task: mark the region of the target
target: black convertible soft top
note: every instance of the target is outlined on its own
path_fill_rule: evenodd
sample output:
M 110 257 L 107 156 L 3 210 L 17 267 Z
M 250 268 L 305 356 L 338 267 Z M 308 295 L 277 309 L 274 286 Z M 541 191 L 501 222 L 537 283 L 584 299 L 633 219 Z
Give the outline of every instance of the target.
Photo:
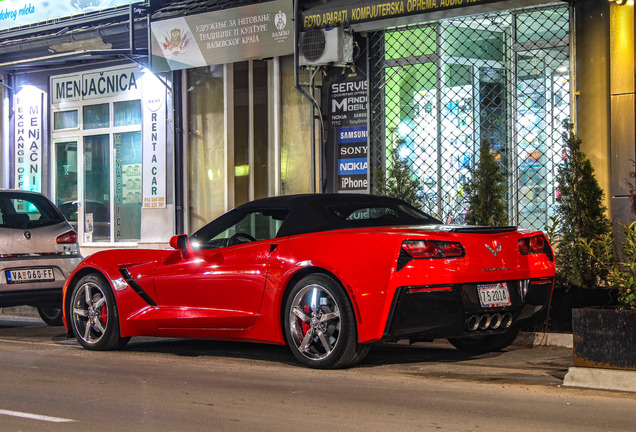
M 258 210 L 277 209 L 289 211 L 278 233 L 277 237 L 340 229 L 381 226 L 419 225 L 440 224 L 439 220 L 411 206 L 402 200 L 390 197 L 364 194 L 301 194 L 266 198 L 257 200 L 241 205 L 229 213 Z

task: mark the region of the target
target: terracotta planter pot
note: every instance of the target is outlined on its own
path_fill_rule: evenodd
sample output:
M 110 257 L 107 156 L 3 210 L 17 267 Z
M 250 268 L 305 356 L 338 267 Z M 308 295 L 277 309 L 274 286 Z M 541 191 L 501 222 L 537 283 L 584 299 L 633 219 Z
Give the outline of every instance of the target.
M 572 323 L 574 347 L 574 365 L 581 367 L 591 367 L 632 370 L 636 370 L 636 310 L 621 310 L 613 308 L 583 308 L 572 310 Z

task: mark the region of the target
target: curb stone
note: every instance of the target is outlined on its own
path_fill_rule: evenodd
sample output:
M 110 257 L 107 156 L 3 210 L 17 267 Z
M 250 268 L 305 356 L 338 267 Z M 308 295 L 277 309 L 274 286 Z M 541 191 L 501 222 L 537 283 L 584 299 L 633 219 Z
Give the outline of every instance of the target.
M 569 387 L 578 387 L 605 390 L 632 392 L 636 392 L 636 371 L 609 369 L 581 367 L 570 367 L 563 381 L 563 385 Z
M 532 332 L 521 332 L 514 342 L 515 345 L 518 345 L 530 347 L 545 347 L 549 346 L 554 347 L 573 348 L 573 335 L 565 333 Z

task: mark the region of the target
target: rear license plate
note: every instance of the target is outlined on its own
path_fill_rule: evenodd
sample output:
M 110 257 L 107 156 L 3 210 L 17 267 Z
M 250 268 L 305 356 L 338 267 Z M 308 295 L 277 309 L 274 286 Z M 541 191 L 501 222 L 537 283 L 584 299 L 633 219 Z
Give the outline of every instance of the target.
M 502 307 L 511 305 L 511 301 L 508 288 L 506 283 L 497 283 L 493 284 L 477 285 L 480 302 L 482 308 Z
M 55 281 L 55 276 L 52 268 L 32 268 L 28 269 L 6 270 L 5 272 L 8 284 L 34 282 L 40 282 Z

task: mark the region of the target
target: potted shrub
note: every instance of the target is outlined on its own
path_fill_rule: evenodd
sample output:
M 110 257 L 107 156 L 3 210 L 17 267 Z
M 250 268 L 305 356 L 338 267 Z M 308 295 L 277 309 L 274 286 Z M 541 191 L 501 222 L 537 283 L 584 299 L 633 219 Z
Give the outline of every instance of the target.
M 618 307 L 604 307 L 573 309 L 573 313 L 574 366 L 636 370 L 636 220 L 623 226 L 625 237 L 620 255 L 614 249 L 614 238 L 609 232 L 589 241 L 582 240 L 581 244 L 595 261 L 605 269 L 606 277 L 603 283 L 618 291 Z
M 588 254 L 585 247 L 579 240 L 590 241 L 600 235 L 611 235 L 611 223 L 606 214 L 607 209 L 604 204 L 604 193 L 597 181 L 590 161 L 581 149 L 581 140 L 574 132 L 572 123 L 564 120 L 562 137 L 565 156 L 563 163 L 558 166 L 556 180 L 559 192 L 556 198 L 558 205 L 556 215 L 551 219 L 552 225 L 545 228 L 555 252 L 556 278 L 549 317 L 546 326 L 551 331 L 572 331 L 572 308 L 613 304 L 614 298 L 612 291 L 603 286 L 599 287 L 599 282 L 605 279 L 607 269 L 596 262 L 594 257 Z

